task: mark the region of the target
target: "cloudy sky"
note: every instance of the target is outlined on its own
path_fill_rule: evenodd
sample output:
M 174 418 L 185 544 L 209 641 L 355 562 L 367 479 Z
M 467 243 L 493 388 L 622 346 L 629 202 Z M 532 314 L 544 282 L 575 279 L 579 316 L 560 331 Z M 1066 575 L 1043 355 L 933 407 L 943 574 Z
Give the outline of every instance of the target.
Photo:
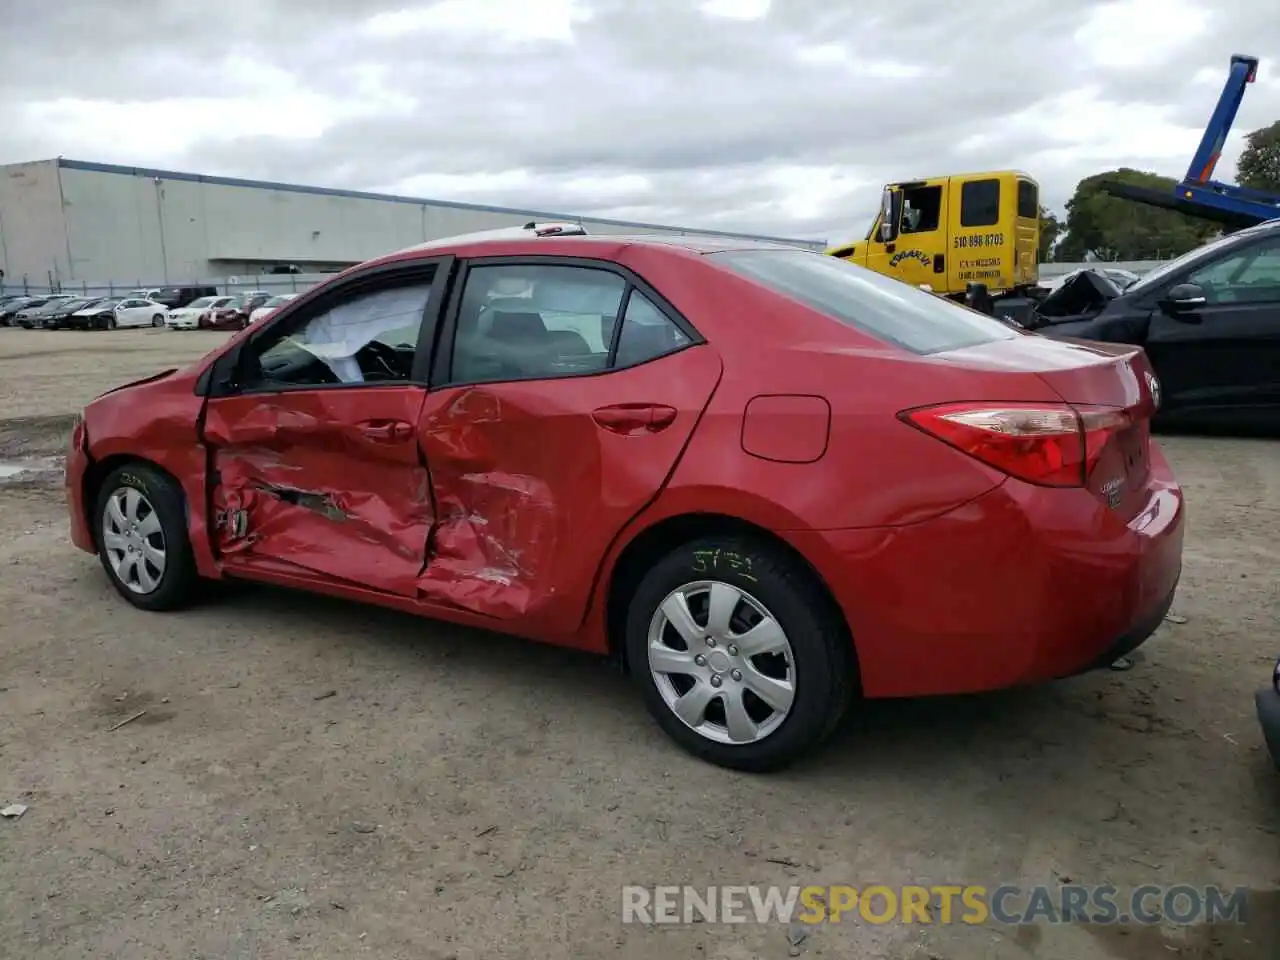
M 1280 118 L 1280 4 L 1251 0 L 983 0 L 969 4 L 931 0 L 357 0 L 133 0 L 115 5 L 78 0 L 39 0 L 4 20 L 0 42 L 0 163 L 64 157 L 798 237 L 839 240 L 864 234 L 885 180 L 991 168 L 1020 167 L 1040 179 L 1047 203 L 1060 208 L 1082 176 L 1123 165 L 1181 176 L 1220 90 L 1233 51 L 1262 56 L 1262 77 L 1249 89 L 1219 176 L 1232 177 L 1241 134 Z

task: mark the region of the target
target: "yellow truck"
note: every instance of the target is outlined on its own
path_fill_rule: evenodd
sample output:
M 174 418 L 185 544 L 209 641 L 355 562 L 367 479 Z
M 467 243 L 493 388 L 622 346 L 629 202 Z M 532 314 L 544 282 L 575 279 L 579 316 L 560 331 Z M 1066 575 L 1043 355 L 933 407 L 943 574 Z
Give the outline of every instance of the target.
M 971 284 L 983 284 L 992 295 L 1018 295 L 1037 285 L 1040 233 L 1038 183 L 1025 173 L 1009 170 L 947 176 L 889 184 L 883 189 L 881 209 L 864 240 L 830 247 L 826 253 L 946 296 L 962 300 Z

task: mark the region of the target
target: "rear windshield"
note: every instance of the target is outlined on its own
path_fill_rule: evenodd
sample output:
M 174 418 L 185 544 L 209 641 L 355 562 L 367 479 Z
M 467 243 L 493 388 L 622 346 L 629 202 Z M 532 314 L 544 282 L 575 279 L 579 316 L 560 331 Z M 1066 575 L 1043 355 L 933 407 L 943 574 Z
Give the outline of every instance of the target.
M 709 258 L 760 284 L 862 332 L 917 354 L 925 355 L 1014 338 L 1019 335 L 999 321 L 899 281 L 833 257 L 797 250 L 738 250 L 708 254 Z

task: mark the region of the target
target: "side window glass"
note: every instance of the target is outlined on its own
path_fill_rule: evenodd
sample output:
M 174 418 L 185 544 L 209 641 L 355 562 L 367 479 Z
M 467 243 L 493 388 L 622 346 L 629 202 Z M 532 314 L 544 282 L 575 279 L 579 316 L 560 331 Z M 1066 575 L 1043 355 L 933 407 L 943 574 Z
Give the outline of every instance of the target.
M 460 303 L 452 359 L 451 382 L 460 383 L 510 379 L 556 378 L 605 370 L 626 284 L 622 277 L 608 270 L 573 266 L 505 265 L 475 266 L 468 271 Z
M 1000 218 L 1000 183 L 996 178 L 963 183 L 961 191 L 961 209 L 960 222 L 962 227 L 984 227 L 998 225 Z
M 257 356 L 257 370 L 251 370 L 249 386 L 256 387 L 402 382 L 410 379 L 421 324 L 431 291 L 430 278 L 357 292 L 307 319 L 264 348 Z
M 682 331 L 641 292 L 633 289 L 630 295 L 623 321 L 614 367 L 624 367 L 639 364 L 672 352 L 688 345 L 691 341 Z
M 942 196 L 942 187 L 940 185 L 903 190 L 903 209 L 900 230 L 904 235 L 937 231 L 940 223 Z
M 1270 241 L 1230 255 L 1189 275 L 1188 281 L 1201 286 L 1209 303 L 1245 303 L 1280 302 L 1280 241 Z

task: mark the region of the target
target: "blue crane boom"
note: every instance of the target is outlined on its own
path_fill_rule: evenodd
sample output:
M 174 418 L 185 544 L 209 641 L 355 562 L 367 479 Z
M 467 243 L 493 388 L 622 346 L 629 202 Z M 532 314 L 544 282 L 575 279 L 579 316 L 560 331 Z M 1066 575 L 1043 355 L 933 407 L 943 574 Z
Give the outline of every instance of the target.
M 1242 228 L 1280 217 L 1280 195 L 1215 181 L 1212 177 L 1248 85 L 1256 80 L 1259 61 L 1255 56 L 1232 55 L 1227 80 L 1184 178 L 1170 192 L 1111 181 L 1103 184 L 1104 190 L 1111 195 L 1180 212 L 1235 228 Z

